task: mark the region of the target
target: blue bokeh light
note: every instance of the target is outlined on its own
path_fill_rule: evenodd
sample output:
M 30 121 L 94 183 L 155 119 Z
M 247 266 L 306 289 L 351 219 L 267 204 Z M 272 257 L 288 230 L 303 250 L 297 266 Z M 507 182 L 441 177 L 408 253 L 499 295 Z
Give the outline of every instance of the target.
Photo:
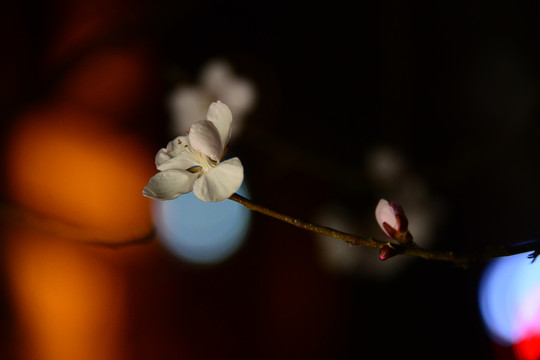
M 540 304 L 536 305 L 537 309 L 530 309 L 530 298 L 540 290 L 540 260 L 531 264 L 531 259 L 527 258 L 527 253 L 495 259 L 487 266 L 480 282 L 478 299 L 481 313 L 486 327 L 493 340 L 505 346 L 510 346 L 521 341 L 525 333 L 531 330 L 531 326 L 540 327 L 540 324 L 531 324 L 526 317 L 526 312 L 538 311 Z
M 242 245 L 249 229 L 251 215 L 249 210 L 236 202 L 229 200 L 216 203 L 201 201 L 191 192 L 171 201 L 155 201 L 153 209 L 154 219 L 160 239 L 166 248 L 178 257 L 188 262 L 200 264 L 209 264 L 221 262 L 228 258 L 238 250 Z M 238 193 L 249 198 L 247 188 L 243 184 Z

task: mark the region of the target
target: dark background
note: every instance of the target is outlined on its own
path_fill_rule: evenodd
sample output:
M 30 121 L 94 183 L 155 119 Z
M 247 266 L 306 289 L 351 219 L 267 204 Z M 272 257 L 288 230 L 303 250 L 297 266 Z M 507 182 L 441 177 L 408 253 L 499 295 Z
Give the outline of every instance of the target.
M 354 218 L 369 219 L 379 198 L 386 196 L 364 172 L 368 150 L 382 144 L 397 150 L 441 202 L 445 210 L 431 246 L 441 249 L 470 250 L 484 245 L 536 239 L 537 233 L 540 152 L 538 48 L 538 4 L 512 1 L 472 2 L 387 1 L 362 3 L 326 2 L 322 3 L 179 1 L 97 3 L 96 17 L 110 18 L 102 33 L 72 47 L 68 55 L 51 60 L 49 50 L 58 32 L 70 30 L 66 19 L 77 19 L 78 7 L 61 1 L 28 5 L 12 2 L 2 5 L 1 107 L 5 137 L 23 108 L 48 99 L 52 91 L 86 55 L 97 49 L 141 42 L 155 75 L 144 95 L 144 109 L 115 123 L 118 130 L 133 133 L 155 151 L 169 140 L 164 96 L 179 81 L 195 79 L 204 63 L 213 58 L 227 58 L 239 74 L 255 81 L 259 101 L 235 150 L 242 160 L 254 199 L 274 209 L 312 221 L 328 201 L 340 202 Z M 477 288 L 483 265 L 464 270 L 445 264 L 416 260 L 388 281 L 354 274 L 337 275 L 326 272 L 317 261 L 313 235 L 256 214 L 246 246 L 230 260 L 211 267 L 196 267 L 162 255 L 167 261 L 136 266 L 130 279 L 132 291 L 141 297 L 129 305 L 132 312 L 126 357 L 132 359 L 167 358 L 249 358 L 492 359 L 512 359 L 512 351 L 493 344 L 484 330 L 477 305 Z M 4 301 L 5 333 L 10 334 L 14 320 L 8 295 Z M 161 338 L 153 348 L 144 341 L 153 335 Z M 184 353 L 174 346 L 183 337 Z M 400 178 L 391 179 L 398 187 Z

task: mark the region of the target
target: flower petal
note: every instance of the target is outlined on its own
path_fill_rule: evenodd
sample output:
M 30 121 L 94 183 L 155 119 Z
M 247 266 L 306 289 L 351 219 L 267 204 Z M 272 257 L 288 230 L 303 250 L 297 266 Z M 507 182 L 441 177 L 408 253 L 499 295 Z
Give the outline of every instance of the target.
M 155 159 L 156 167 L 158 167 L 165 162 L 176 156 L 177 156 L 185 151 L 185 145 L 188 145 L 188 136 L 180 136 L 169 142 L 166 148 L 160 149 L 156 155 Z
M 185 170 L 194 166 L 198 166 L 199 163 L 190 153 L 186 152 L 165 161 L 161 163 L 157 168 L 158 170 L 162 171 L 174 169 L 177 170 Z
M 377 221 L 379 225 L 383 231 L 387 236 L 392 237 L 393 234 L 390 234 L 385 227 L 384 223 L 385 224 L 395 230 L 398 230 L 399 226 L 398 226 L 396 218 L 396 214 L 393 208 L 388 201 L 384 199 L 380 199 L 375 210 L 375 216 Z
M 218 101 L 211 104 L 208 111 L 207 115 L 207 119 L 213 123 L 217 129 L 219 133 L 223 149 L 229 142 L 231 135 L 232 114 L 228 106 L 221 102 L 222 101 Z
M 143 195 L 150 198 L 161 200 L 172 200 L 183 194 L 190 192 L 193 188 L 193 184 L 197 176 L 186 171 L 176 170 L 167 170 L 158 173 L 152 177 L 147 185 L 143 188 Z
M 215 125 L 211 121 L 205 120 L 197 122 L 191 126 L 189 133 L 189 141 L 192 148 L 200 152 L 213 160 L 218 161 L 220 160 L 223 150 L 220 138 L 220 135 Z
M 195 182 L 193 189 L 196 196 L 203 201 L 208 201 L 217 202 L 225 200 L 238 190 L 242 183 L 243 179 L 243 167 L 240 160 L 237 158 L 232 158 L 221 163 L 198 179 Z

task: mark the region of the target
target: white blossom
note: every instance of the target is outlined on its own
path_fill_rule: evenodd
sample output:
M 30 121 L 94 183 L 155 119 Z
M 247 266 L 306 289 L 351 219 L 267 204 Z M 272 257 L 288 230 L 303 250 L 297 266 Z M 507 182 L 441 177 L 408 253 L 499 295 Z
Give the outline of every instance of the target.
M 157 154 L 155 159 L 156 167 L 160 172 L 153 176 L 143 190 L 143 195 L 150 198 L 162 200 L 172 200 L 183 194 L 193 191 L 198 198 L 204 201 L 218 202 L 226 199 L 236 192 L 243 182 L 243 166 L 237 157 L 221 162 L 227 145 L 231 136 L 232 115 L 229 107 L 220 101 L 211 104 L 208 110 L 207 119 L 199 121 L 192 125 L 187 136 L 180 136 L 169 142 L 166 148 L 161 149 Z

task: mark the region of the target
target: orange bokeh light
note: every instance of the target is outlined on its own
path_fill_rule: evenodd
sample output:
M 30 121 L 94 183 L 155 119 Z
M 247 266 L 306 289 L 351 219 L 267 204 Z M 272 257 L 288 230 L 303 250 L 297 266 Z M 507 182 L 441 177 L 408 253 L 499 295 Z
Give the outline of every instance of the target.
M 103 243 L 116 244 L 142 237 L 151 232 L 153 226 L 150 211 L 150 201 L 142 196 L 142 189 L 153 172 L 153 154 L 134 136 L 118 132 L 105 121 L 65 103 L 57 102 L 49 105 L 36 107 L 26 112 L 18 119 L 10 134 L 6 156 L 6 194 L 13 203 L 26 214 L 33 215 L 5 225 L 8 276 L 18 327 L 18 355 L 28 360 L 121 359 L 126 355 L 123 327 L 126 323 L 125 306 L 128 298 L 123 268 L 118 262 L 125 253 L 82 245 L 73 240 L 96 241 Z M 38 225 L 28 219 L 46 219 Z
M 149 247 L 138 248 L 141 252 L 121 251 L 83 245 L 79 241 L 118 244 L 149 238 L 153 227 L 149 199 L 142 196 L 142 190 L 155 171 L 153 160 L 155 149 L 147 148 L 132 126 L 148 121 L 143 114 L 152 113 L 156 103 L 156 76 L 152 50 L 147 41 L 135 36 L 124 37 L 133 28 L 139 28 L 142 14 L 138 5 L 121 0 L 89 2 L 77 1 L 59 1 L 48 9 L 35 31 L 45 31 L 38 58 L 30 64 L 37 66 L 28 73 L 44 75 L 36 78 L 36 91 L 42 103 L 31 103 L 36 98 L 28 96 L 11 121 L 12 126 L 4 133 L 4 196 L 8 201 L 0 207 L 4 224 L 7 279 L 16 325 L 14 353 L 23 360 L 83 360 L 106 359 L 117 360 L 127 358 L 126 330 L 129 319 L 127 306 L 131 291 L 127 279 L 129 273 L 123 261 L 136 255 L 144 258 Z
M 107 257 L 106 249 L 91 248 L 75 243 L 36 233 L 32 230 L 21 227 L 9 235 L 7 251 L 9 255 L 6 265 L 9 276 L 10 291 L 17 320 L 17 341 L 19 358 L 31 360 L 69 360 L 122 359 L 123 351 L 122 337 L 125 318 L 124 302 L 126 297 L 121 271 L 113 266 Z
M 142 197 L 142 188 L 153 173 L 152 155 L 136 138 L 113 131 L 105 123 L 68 105 L 55 104 L 30 111 L 20 118 L 13 131 L 8 149 L 7 170 L 6 174 L 8 195 L 15 203 L 40 214 L 88 229 L 100 230 L 104 237 L 113 241 L 143 236 L 151 231 L 152 225 L 148 199 Z
M 97 49 L 80 61 L 56 89 L 56 95 L 82 109 L 101 114 L 101 118 L 93 119 L 94 122 L 100 120 L 110 121 L 110 117 L 114 117 L 115 123 L 132 121 L 134 116 L 145 106 L 152 97 L 155 86 L 154 72 L 147 70 L 153 67 L 153 60 L 145 44 L 130 44 L 128 45 Z

